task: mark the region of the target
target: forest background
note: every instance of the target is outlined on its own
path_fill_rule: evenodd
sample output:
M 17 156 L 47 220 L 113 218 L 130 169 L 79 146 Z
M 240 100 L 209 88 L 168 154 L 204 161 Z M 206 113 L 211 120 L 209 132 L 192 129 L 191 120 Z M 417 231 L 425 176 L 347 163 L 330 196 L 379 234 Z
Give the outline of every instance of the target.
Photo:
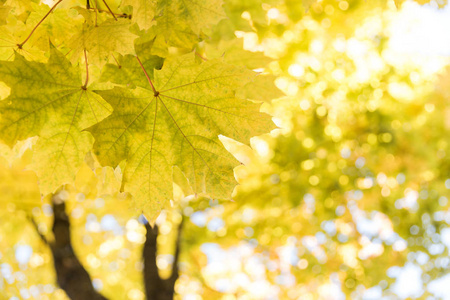
M 54 1 L 0 0 L 0 297 L 6 299 L 173 299 L 229 299 L 311 299 L 444 298 L 450 294 L 448 273 L 450 238 L 448 202 L 450 183 L 448 87 L 448 40 L 437 41 L 438 31 L 448 35 L 448 9 L 445 2 L 353 1 L 228 0 L 224 1 L 62 0 Z M 407 39 L 419 22 L 421 31 Z

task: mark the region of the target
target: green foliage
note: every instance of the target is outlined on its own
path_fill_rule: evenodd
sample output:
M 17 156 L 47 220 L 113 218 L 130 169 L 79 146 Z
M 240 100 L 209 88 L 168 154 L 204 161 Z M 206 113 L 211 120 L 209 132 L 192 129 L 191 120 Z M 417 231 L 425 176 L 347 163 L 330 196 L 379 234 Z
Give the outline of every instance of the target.
M 170 60 L 166 60 L 163 69 L 155 71 L 153 83 L 144 68 L 140 74 L 141 79 L 135 80 L 137 87 L 132 90 L 121 88 L 97 92 L 112 105 L 114 111 L 112 115 L 90 129 L 95 138 L 94 151 L 102 164 L 114 166 L 126 158 L 127 164 L 124 170 L 124 189 L 134 195 L 135 200 L 148 216 L 152 216 L 171 198 L 172 188 L 172 165 L 180 168 L 191 184 L 195 193 L 208 193 L 211 197 L 224 199 L 230 197 L 234 184 L 232 179 L 234 160 L 219 142 L 218 135 L 222 134 L 238 140 L 246 141 L 252 136 L 267 131 L 270 127 L 270 119 L 262 117 L 258 111 L 258 105 L 234 97 L 235 89 L 249 81 L 253 75 L 251 71 L 236 67 L 212 60 L 198 65 L 193 55 L 189 54 Z M 130 73 L 122 66 L 125 73 Z
M 23 140 L 36 135 L 40 136 L 34 149 L 33 161 L 31 168 L 36 171 L 39 177 L 41 192 L 45 195 L 53 192 L 63 184 L 72 183 L 77 171 L 93 143 L 93 139 L 91 135 L 83 130 L 95 124 L 111 113 L 111 107 L 102 98 L 82 85 L 79 69 L 71 66 L 64 56 L 53 48 L 48 63 L 29 62 L 17 53 L 14 62 L 0 62 L 0 72 L 2 79 L 11 89 L 11 95 L 1 103 L 1 139 L 11 147 L 19 140 Z
M 169 276 L 173 241 L 182 214 L 187 218 L 182 245 L 182 270 L 177 293 L 202 295 L 204 299 L 219 299 L 223 291 L 230 298 L 258 294 L 250 288 L 263 282 L 277 290 L 279 299 L 327 297 L 326 290 L 335 283 L 348 298 L 361 298 L 366 288 L 379 287 L 383 295 L 397 297 L 391 289 L 396 279 L 386 275 L 389 268 L 414 263 L 422 270 L 425 283 L 447 272 L 447 251 L 440 235 L 448 225 L 449 145 L 445 138 L 449 131 L 448 76 L 441 78 L 441 89 L 435 90 L 434 75 L 425 75 L 415 62 L 400 66 L 388 60 L 386 25 L 402 1 L 331 1 L 227 0 L 223 1 L 115 0 L 97 1 L 71 0 L 53 1 L 52 7 L 39 1 L 19 0 L 0 1 L 0 184 L 2 221 L 0 235 L 1 256 L 14 274 L 26 274 L 29 286 L 42 286 L 54 281 L 49 250 L 42 245 L 29 221 L 31 215 L 36 219 L 40 232 L 48 236 L 51 228 L 50 194 L 60 192 L 71 217 L 75 250 L 93 278 L 102 278 L 104 295 L 113 299 L 142 299 L 140 249 L 146 234 L 135 218 L 141 212 L 160 226 L 159 253 L 161 275 Z M 239 263 L 216 270 L 202 247 L 214 242 L 239 254 Z M 26 243 L 35 251 L 26 265 L 14 261 L 15 249 Z M 20 294 L 21 283 L 5 280 L 3 292 L 7 297 Z M 243 278 L 248 282 L 227 290 L 220 290 L 217 283 L 224 279 L 234 282 Z M 115 229 L 104 229 L 101 220 L 115 217 Z M 288 261 L 284 249 L 295 249 L 293 261 Z M 58 288 L 51 298 L 66 299 Z M 280 129 L 276 129 L 267 113 L 273 115 Z M 369 234 L 360 224 L 373 224 Z M 419 264 L 422 253 L 428 258 L 427 263 Z M 290 284 L 283 285 L 283 278 L 293 278 Z M 207 220 L 195 224 L 196 215 Z M 241 256 L 240 247 L 252 255 Z
M 270 119 L 259 113 L 259 105 L 247 100 L 268 101 L 268 97 L 259 97 L 246 91 L 255 87 L 241 88 L 254 79 L 255 73 L 248 69 L 226 64 L 218 60 L 204 62 L 192 55 L 169 55 L 168 45 L 189 49 L 204 38 L 213 25 L 225 16 L 220 2 L 208 1 L 131 1 L 102 3 L 95 1 L 84 8 L 77 2 L 69 4 L 58 0 L 51 8 L 44 4 L 9 2 L 2 9 L 13 13 L 2 31 L 3 52 L 0 67 L 1 80 L 10 88 L 9 96 L 1 103 L 1 139 L 11 147 L 17 142 L 33 136 L 39 137 L 33 148 L 33 160 L 29 167 L 37 173 L 42 196 L 52 193 L 65 184 L 73 184 L 77 172 L 92 149 L 101 163 L 115 168 L 124 160 L 123 191 L 133 194 L 136 207 L 153 220 L 172 197 L 172 168 L 179 167 L 192 185 L 195 193 L 223 199 L 230 198 L 234 186 L 233 167 L 237 164 L 218 139 L 220 134 L 245 142 L 252 136 L 271 130 Z M 12 33 L 20 26 L 19 19 L 25 23 L 26 30 L 18 30 L 18 36 Z M 259 84 L 270 83 L 273 78 L 266 77 L 263 83 L 258 77 Z M 8 61 L 14 55 L 14 61 Z

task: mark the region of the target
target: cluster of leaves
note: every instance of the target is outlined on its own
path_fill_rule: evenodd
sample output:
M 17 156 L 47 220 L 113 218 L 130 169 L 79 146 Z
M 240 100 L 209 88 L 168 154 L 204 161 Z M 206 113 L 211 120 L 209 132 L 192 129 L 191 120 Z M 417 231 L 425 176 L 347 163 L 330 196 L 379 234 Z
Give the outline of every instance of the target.
M 359 298 L 366 287 L 380 287 L 386 295 L 393 293 L 388 288 L 395 280 L 385 275 L 388 268 L 408 262 L 421 265 L 424 283 L 443 274 L 448 266 L 447 253 L 438 235 L 447 222 L 446 184 L 449 169 L 448 154 L 445 92 L 430 93 L 431 80 L 424 79 L 414 67 L 400 68 L 384 61 L 380 68 L 370 69 L 370 78 L 354 76 L 367 61 L 380 61 L 387 45 L 382 26 L 373 31 L 367 23 L 387 20 L 390 3 L 357 1 L 324 1 L 313 4 L 309 1 L 246 0 L 208 1 L 81 0 L 41 1 L 0 0 L 0 132 L 1 170 L 2 212 L 14 213 L 17 219 L 1 223 L 3 256 L 13 258 L 23 242 L 23 235 L 37 236 L 17 206 L 35 217 L 43 234 L 50 228 L 49 196 L 41 204 L 40 197 L 64 186 L 63 195 L 72 218 L 75 250 L 93 278 L 101 278 L 105 297 L 142 299 L 138 249 L 145 238 L 144 228 L 133 218 L 137 211 L 127 211 L 130 200 L 151 219 L 171 200 L 185 199 L 174 206 L 194 221 L 200 214 L 211 230 L 187 222 L 183 236 L 184 262 L 177 292 L 202 294 L 206 300 L 220 298 L 218 290 L 238 296 L 251 293 L 252 284 L 220 290 L 217 280 L 240 278 L 273 283 L 280 298 L 325 297 L 334 284 L 353 298 Z M 55 281 L 51 268 L 51 253 L 37 239 L 28 243 L 35 249 L 27 265 L 19 262 L 12 269 L 2 266 L 8 296 L 21 294 L 24 289 Z M 249 244 L 254 252 L 245 264 L 245 276 L 232 269 L 227 275 L 213 273 L 200 245 L 218 240 L 223 247 Z M 167 275 L 173 235 L 181 214 L 169 210 L 160 219 L 160 272 Z M 259 114 L 259 105 L 246 99 L 269 102 L 284 95 L 272 84 L 277 75 L 277 84 L 288 96 L 272 103 L 270 110 L 284 129 L 253 141 L 252 148 L 217 136 L 221 134 L 247 144 L 249 138 L 274 128 L 267 115 Z M 235 38 L 237 32 L 249 40 L 255 38 L 269 45 L 266 50 L 276 61 L 260 53 L 243 50 L 243 40 Z M 234 185 L 233 168 L 238 162 L 223 148 L 222 143 L 244 164 L 234 171 L 241 185 L 234 195 L 236 202 L 217 205 L 211 198 L 229 198 Z M 395 92 L 395 83 L 414 89 L 414 101 L 400 97 Z M 366 57 L 358 57 L 341 45 L 362 44 L 369 49 Z M 65 299 L 60 290 L 38 287 L 53 297 Z M 249 70 L 265 68 L 274 75 L 259 75 Z M 209 197 L 186 198 L 190 193 Z M 285 254 L 288 248 L 296 252 L 292 257 Z M 178 183 L 172 196 L 172 180 Z M 212 226 L 222 219 L 223 227 Z M 429 259 L 424 264 L 422 252 Z
M 144 211 L 148 219 L 154 219 L 172 196 L 173 168 L 178 168 L 190 182 L 195 193 L 222 199 L 230 198 L 234 186 L 233 167 L 237 164 L 218 139 L 220 134 L 247 143 L 250 137 L 269 131 L 272 126 L 269 116 L 259 113 L 259 104 L 246 100 L 247 83 L 255 79 L 256 73 L 243 66 L 228 63 L 226 58 L 214 58 L 228 51 L 223 49 L 197 56 L 191 51 L 206 38 L 212 26 L 226 16 L 219 1 L 185 2 L 181 1 L 68 1 L 60 0 L 51 5 L 32 1 L 7 1 L 1 5 L 6 13 L 2 15 L 0 78 L 5 85 L 1 90 L 9 95 L 1 102 L 0 139 L 11 148 L 19 141 L 38 136 L 33 145 L 32 162 L 27 167 L 37 173 L 41 194 L 46 195 L 54 192 L 66 184 L 73 184 L 77 173 L 87 158 L 93 170 L 98 163 L 115 169 L 119 164 L 123 171 L 122 190 L 132 195 L 138 211 Z

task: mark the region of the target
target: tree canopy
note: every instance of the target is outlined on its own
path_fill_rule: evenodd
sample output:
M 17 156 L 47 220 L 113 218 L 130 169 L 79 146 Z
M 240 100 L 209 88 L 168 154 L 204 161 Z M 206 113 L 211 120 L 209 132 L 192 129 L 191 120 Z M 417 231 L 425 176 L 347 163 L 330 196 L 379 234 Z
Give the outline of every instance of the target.
M 257 0 L 191 1 L 145 0 L 0 0 L 0 213 L 0 295 L 6 299 L 173 299 L 249 299 L 371 299 L 384 297 L 445 297 L 450 241 L 448 192 L 450 185 L 448 85 L 447 59 L 441 57 L 394 52 L 391 43 L 392 22 L 406 7 L 417 7 L 416 2 L 340 0 L 304 1 Z M 445 7 L 446 2 L 417 3 L 435 9 Z M 404 289 L 407 281 L 416 283 L 414 288 Z

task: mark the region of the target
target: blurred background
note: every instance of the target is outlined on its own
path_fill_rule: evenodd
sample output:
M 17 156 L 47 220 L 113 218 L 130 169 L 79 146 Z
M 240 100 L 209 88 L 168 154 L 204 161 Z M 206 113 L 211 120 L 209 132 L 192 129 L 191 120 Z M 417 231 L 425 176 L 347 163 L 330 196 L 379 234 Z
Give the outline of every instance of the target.
M 266 135 L 253 138 L 249 147 L 223 137 L 223 143 L 242 164 L 234 170 L 239 183 L 230 202 L 191 196 L 188 183 L 175 185 L 171 209 L 163 211 L 156 221 L 159 228 L 157 266 L 162 277 L 170 277 L 179 225 L 184 218 L 180 241 L 180 276 L 175 286 L 176 299 L 192 300 L 203 299 L 245 300 L 254 299 L 450 299 L 450 209 L 450 139 L 450 74 L 448 68 L 450 49 L 450 8 L 440 1 L 430 3 L 348 0 L 297 1 L 226 0 L 224 6 L 229 18 L 221 21 L 210 34 L 211 39 L 198 45 L 196 51 L 207 58 L 222 56 L 236 64 L 242 64 L 261 73 L 249 98 L 266 101 L 261 108 L 270 114 L 279 128 Z M 59 194 L 66 204 L 72 227 L 72 242 L 78 257 L 91 275 L 95 288 L 110 299 L 144 299 L 142 279 L 142 252 L 146 231 L 138 212 L 129 209 L 127 195 L 120 193 L 120 168 L 91 168 L 85 164 L 78 174 L 75 186 L 68 186 Z M 0 299 L 67 299 L 65 293 L 56 286 L 51 252 L 39 237 L 30 219 L 34 219 L 44 236 L 51 231 L 52 209 L 49 198 L 41 199 L 34 172 L 22 170 L 31 159 L 32 138 L 11 149 L 0 145 Z

